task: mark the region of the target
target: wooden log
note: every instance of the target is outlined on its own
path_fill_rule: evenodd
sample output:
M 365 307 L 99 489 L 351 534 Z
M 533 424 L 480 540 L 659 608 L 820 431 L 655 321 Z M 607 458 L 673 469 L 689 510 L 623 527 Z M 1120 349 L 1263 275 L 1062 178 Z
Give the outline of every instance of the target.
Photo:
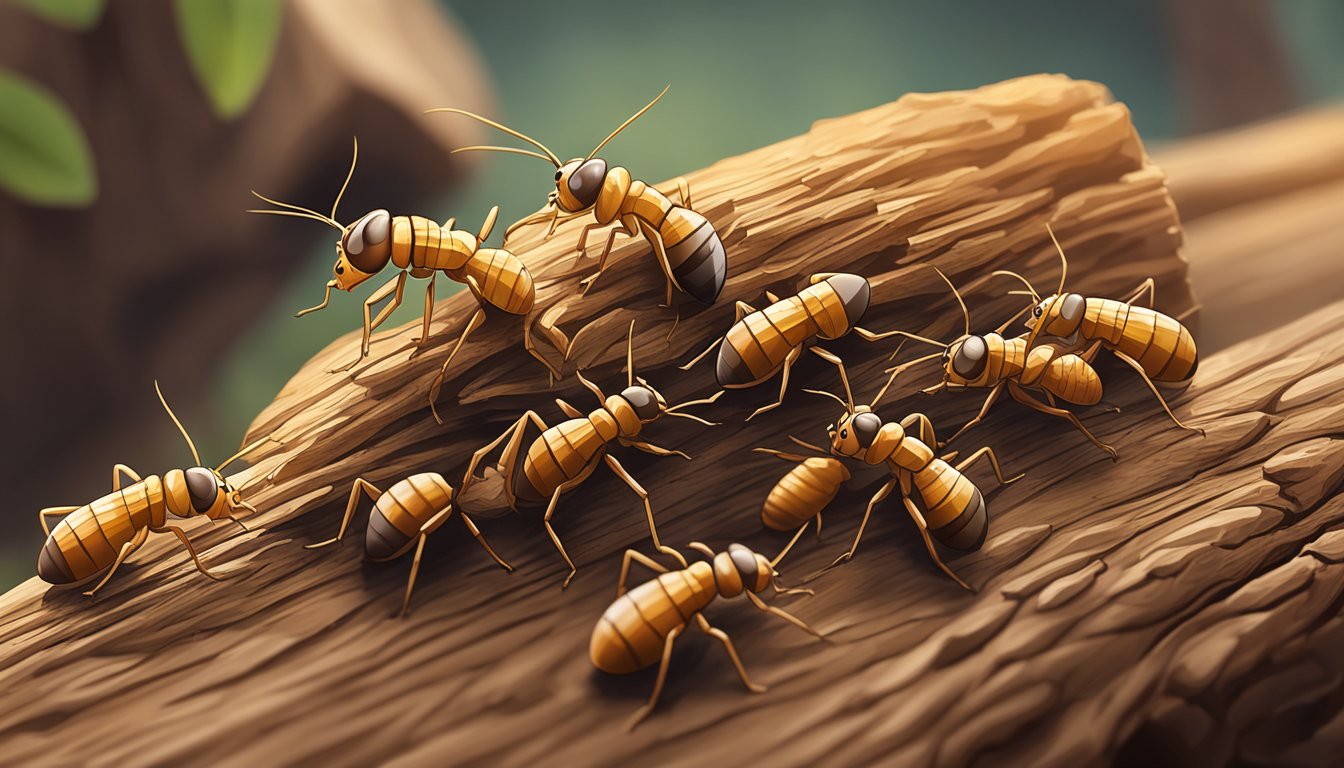
M 458 297 L 441 306 L 434 348 L 408 364 L 411 327 L 379 335 L 370 360 L 344 376 L 324 372 L 354 353 L 357 337 L 345 337 L 305 366 L 252 428 L 285 441 L 233 480 L 276 473 L 247 496 L 264 510 L 247 535 L 191 526 L 208 564 L 240 574 L 226 583 L 207 582 L 169 542 L 151 541 L 94 603 L 31 580 L 0 599 L 0 746 L 12 762 L 269 762 L 554 764 L 739 760 L 784 763 L 846 762 L 1086 764 L 1168 748 L 1199 756 L 1322 764 L 1339 732 L 1339 603 L 1344 588 L 1339 395 L 1344 303 L 1204 360 L 1194 385 L 1172 400 L 1178 415 L 1208 430 L 1206 438 L 1176 430 L 1123 368 L 1103 366 L 1109 396 L 1124 412 L 1088 420 L 1123 456 L 1113 465 L 1065 426 L 1003 405 L 964 445 L 990 444 L 1024 480 L 1000 492 L 978 471 L 991 507 L 991 535 L 983 550 L 951 562 L 979 591 L 965 593 L 934 569 L 905 516 L 883 506 L 854 562 L 814 582 L 818 595 L 786 604 L 831 637 L 825 644 L 734 602 L 713 607 L 710 618 L 733 635 L 750 672 L 773 689 L 760 697 L 744 693 L 717 643 L 692 635 L 678 647 L 662 707 L 631 736 L 622 724 L 647 695 L 652 675 L 613 679 L 593 672 L 585 654 L 591 627 L 611 599 L 622 548 L 649 546 L 635 496 L 600 474 L 562 501 L 556 524 L 581 570 L 568 591 L 558 589 L 564 570 L 533 513 L 484 521 L 485 535 L 519 570 L 503 574 L 451 520 L 429 543 L 410 619 L 393 621 L 409 562 L 360 565 L 356 540 L 337 550 L 306 552 L 298 546 L 332 534 L 354 475 L 382 485 L 412 470 L 459 474 L 468 454 L 528 406 L 555 420 L 543 371 L 520 350 L 518 325 L 493 316 L 450 374 L 446 428 L 430 420 L 424 392 L 468 306 Z M 961 329 L 957 310 L 926 264 L 936 264 L 965 286 L 976 328 L 991 327 L 1018 305 L 976 278 L 1007 265 L 1048 286 L 1056 270 L 1043 222 L 1056 222 L 1078 290 L 1115 295 L 1152 273 L 1168 312 L 1191 307 L 1176 220 L 1159 171 L 1147 161 L 1124 111 L 1097 85 L 1037 76 L 965 93 L 909 96 L 892 105 L 817 125 L 809 134 L 690 175 L 697 204 L 724 233 L 732 265 L 722 304 L 688 315 L 667 345 L 661 281 L 644 245 L 624 243 L 593 293 L 579 300 L 570 250 L 581 220 L 542 245 L 523 232 L 514 245 L 538 277 L 539 305 L 572 329 L 597 319 L 577 356 L 608 390 L 623 382 L 620 342 L 631 318 L 638 319 L 636 366 L 674 402 L 712 389 L 710 366 L 681 375 L 674 366 L 726 327 L 734 298 L 755 302 L 764 288 L 795 289 L 803 273 L 847 268 L 873 279 L 874 306 L 865 325 L 948 337 Z M 621 454 L 628 468 L 650 489 L 664 538 L 777 549 L 785 537 L 760 529 L 759 504 L 786 466 L 746 449 L 817 435 L 836 416 L 834 403 L 796 392 L 772 415 L 744 426 L 740 419 L 775 394 L 772 386 L 727 395 L 707 413 L 725 425 L 653 424 L 656 442 L 689 451 L 695 461 Z M 860 474 L 834 504 L 823 543 L 805 540 L 781 570 L 794 583 L 845 548 L 876 477 Z M 889 417 L 922 409 L 946 431 L 973 415 L 979 397 L 919 398 L 926 368 L 880 410 Z M 847 360 L 860 397 L 875 390 L 892 346 L 849 339 L 828 346 Z M 833 368 L 805 360 L 793 385 L 836 388 Z M 552 390 L 579 405 L 592 402 L 570 375 Z

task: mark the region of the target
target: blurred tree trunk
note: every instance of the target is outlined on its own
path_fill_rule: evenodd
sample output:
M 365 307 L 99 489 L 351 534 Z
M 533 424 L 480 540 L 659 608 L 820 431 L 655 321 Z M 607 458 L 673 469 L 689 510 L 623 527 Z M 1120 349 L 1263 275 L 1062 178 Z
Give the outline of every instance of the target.
M 303 0 L 286 4 L 277 52 L 270 72 L 252 107 L 234 121 L 218 119 L 188 63 L 170 1 L 109 3 L 98 26 L 84 33 L 53 25 L 11 4 L 0 5 L 0 64 L 46 86 L 70 107 L 91 143 L 101 191 L 89 209 L 40 209 L 0 193 L 0 230 L 3 234 L 7 368 L 0 393 L 6 437 L 13 447 L 3 463 L 4 523 L 24 549 L 37 546 L 41 533 L 29 518 L 38 507 L 105 493 L 103 472 L 76 470 L 122 462 L 149 420 L 163 419 L 149 383 L 158 376 L 175 407 L 189 422 L 233 340 L 275 296 L 319 241 L 335 241 L 334 233 L 314 223 L 287 225 L 243 213 L 256 202 L 249 189 L 324 209 L 334 197 L 349 163 L 353 133 L 362 138 L 362 163 L 341 207 L 345 218 L 374 206 L 400 207 L 459 182 L 466 167 L 448 151 L 478 137 L 471 122 L 422 120 L 421 110 L 438 102 L 489 110 L 486 76 L 469 42 L 430 0 L 372 4 L 346 0 Z
M 1198 133 L 1232 127 L 1285 112 L 1298 104 L 1299 90 L 1289 55 L 1285 49 L 1273 5 L 1269 0 L 1167 0 L 1166 7 L 1170 38 L 1169 53 L 1175 65 L 1182 110 L 1188 132 Z

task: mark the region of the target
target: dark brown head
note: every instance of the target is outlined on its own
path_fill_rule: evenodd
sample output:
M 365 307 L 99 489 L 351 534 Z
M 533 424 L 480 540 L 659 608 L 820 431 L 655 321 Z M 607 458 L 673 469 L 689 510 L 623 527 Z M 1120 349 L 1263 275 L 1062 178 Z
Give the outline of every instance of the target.
M 1033 307 L 1029 316 L 1025 322 L 1026 326 L 1034 331 L 1036 335 L 1044 335 L 1066 338 L 1072 335 L 1081 325 L 1086 309 L 1086 298 L 1073 292 L 1060 295 L 1052 295 L 1043 299 Z
M 642 423 L 647 423 L 655 420 L 668 408 L 664 397 L 646 382 L 625 388 L 619 396 L 629 404 Z
M 563 213 L 580 213 L 593 207 L 598 201 L 608 170 L 607 162 L 600 158 L 570 160 L 555 172 L 556 192 L 553 199 Z
M 828 426 L 827 431 L 831 444 L 831 451 L 834 455 L 863 459 L 883 426 L 883 420 L 867 406 L 859 405 L 852 411 L 847 409 L 836 423 Z
M 380 272 L 391 258 L 392 246 L 392 217 L 386 209 L 377 209 L 363 216 L 345 229 L 337 246 L 337 260 L 333 268 L 335 287 L 348 291 Z
M 988 385 L 982 379 L 985 375 L 991 355 L 991 338 L 974 334 L 962 337 L 948 345 L 942 356 L 943 378 L 947 385 L 961 387 L 979 387 Z
M 715 554 L 712 563 L 715 581 L 720 594 L 725 597 L 732 597 L 741 594 L 744 590 L 756 594 L 762 593 L 772 582 L 775 572 L 768 559 L 744 546 L 736 543 L 730 545 L 726 551 Z

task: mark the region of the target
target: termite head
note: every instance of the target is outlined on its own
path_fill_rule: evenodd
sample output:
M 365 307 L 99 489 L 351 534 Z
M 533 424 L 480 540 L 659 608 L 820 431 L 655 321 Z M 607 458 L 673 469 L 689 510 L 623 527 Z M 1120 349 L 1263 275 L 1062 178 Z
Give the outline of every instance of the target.
M 827 431 L 831 444 L 831 452 L 835 455 L 862 459 L 876 438 L 883 425 L 882 419 L 866 405 L 860 405 L 851 410 L 846 410 L 838 421 L 828 426 Z
M 156 380 L 155 390 L 163 407 L 184 438 L 197 465 L 185 470 L 173 469 L 164 475 L 164 504 L 168 511 L 177 517 L 205 516 L 213 520 L 225 518 L 237 520 L 233 513 L 240 508 L 255 513 L 255 508 L 241 499 L 239 490 L 232 487 L 222 474 L 225 467 L 265 443 L 278 441 L 268 435 L 257 440 L 242 448 L 213 469 L 201 466 L 201 459 L 189 434 L 167 403 Z
M 213 520 L 231 517 L 234 510 L 242 503 L 239 493 L 216 471 L 207 467 L 196 466 L 185 470 L 173 469 L 164 476 L 166 502 L 168 511 L 178 517 L 204 516 Z
M 556 190 L 549 196 L 548 202 L 557 206 L 563 214 L 576 214 L 592 208 L 598 201 L 608 170 L 607 162 L 600 158 L 580 159 L 572 159 L 558 168 L 555 173 Z
M 711 426 L 716 425 L 692 414 L 682 413 L 681 409 L 691 406 L 714 403 L 722 393 L 722 390 L 709 398 L 684 402 L 670 407 L 664 397 L 643 377 L 636 375 L 633 355 L 634 321 L 632 321 L 628 333 L 626 360 L 627 374 L 627 387 L 617 396 L 608 397 L 605 402 L 606 410 L 616 418 L 621 436 L 629 438 L 638 434 L 643 424 L 654 421 L 665 415 L 674 417 L 690 419 Z M 590 383 L 588 388 L 598 391 Z
M 721 595 L 727 597 L 737 596 L 745 590 L 757 594 L 762 592 L 772 583 L 775 573 L 770 561 L 763 556 L 742 545 L 734 543 L 729 546 L 726 552 L 716 553 L 713 558 L 714 578 Z
M 638 383 L 628 387 L 620 393 L 620 397 L 628 403 L 641 423 L 648 423 L 657 419 L 666 411 L 668 406 L 664 397 L 641 377 L 635 379 Z
M 1043 299 L 1033 307 L 1025 323 L 1034 333 L 1064 338 L 1073 334 L 1081 325 L 1086 310 L 1086 300 L 1083 296 L 1073 293 L 1065 293 L 1061 295 L 1052 295 Z
M 947 346 L 942 356 L 943 380 L 947 386 L 958 387 L 978 387 L 991 386 L 994 382 L 988 381 L 988 361 L 990 357 L 990 348 L 988 337 L 977 335 L 965 335 Z
M 391 215 L 386 209 L 377 209 L 365 215 L 344 229 L 341 238 L 337 244 L 337 259 L 333 269 L 333 287 L 349 291 L 380 272 L 391 258 Z

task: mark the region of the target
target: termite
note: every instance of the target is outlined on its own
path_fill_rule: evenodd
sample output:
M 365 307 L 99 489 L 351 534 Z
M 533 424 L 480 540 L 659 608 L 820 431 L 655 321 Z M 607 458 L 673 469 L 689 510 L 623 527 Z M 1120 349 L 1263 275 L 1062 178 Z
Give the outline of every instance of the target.
M 332 279 L 327 282 L 322 303 L 296 313 L 296 318 L 326 308 L 333 288 L 348 292 L 381 272 L 391 262 L 399 272 L 363 302 L 363 335 L 359 357 L 332 372 L 348 370 L 369 355 L 371 335 L 401 303 L 407 277 L 428 278 L 420 337 L 411 356 L 417 355 L 428 339 L 434 307 L 435 278 L 440 270 L 451 279 L 467 286 L 478 305 L 441 368 L 431 388 L 431 406 L 448 367 L 471 333 L 485 321 L 487 306 L 511 315 L 523 316 L 523 343 L 528 353 L 544 365 L 554 379 L 561 373 L 541 355 L 532 342 L 529 316 L 536 298 L 532 276 L 519 258 L 506 250 L 481 247 L 495 225 L 499 206 L 492 208 L 478 233 L 456 229 L 454 217 L 441 226 L 422 216 L 393 216 L 385 209 L 377 209 L 344 226 L 335 218 L 339 203 L 355 171 L 359 147 L 356 139 L 350 169 L 328 216 L 307 208 L 270 199 L 254 191 L 255 197 L 286 210 L 252 209 L 250 213 L 290 216 L 320 221 L 340 232 Z M 390 301 L 373 317 L 371 308 L 391 296 Z
M 1092 443 L 1116 460 L 1118 455 L 1113 447 L 1099 440 L 1072 411 L 1058 406 L 1060 402 L 1086 406 L 1101 403 L 1103 384 L 1091 363 L 1098 351 L 1097 344 L 1078 354 L 1057 344 L 1039 343 L 1032 349 L 1025 334 L 1015 337 L 1004 337 L 1003 332 L 1022 312 L 1014 316 L 993 331 L 982 335 L 972 334 L 968 309 L 958 290 L 942 271 L 935 267 L 934 271 L 947 283 L 962 312 L 964 324 L 963 334 L 949 343 L 902 331 L 892 331 L 891 334 L 940 348 L 941 352 L 911 360 L 888 370 L 892 378 L 912 366 L 941 356 L 942 382 L 923 391 L 928 395 L 942 390 L 989 389 L 988 394 L 978 414 L 949 438 L 949 443 L 983 420 L 1005 390 L 1016 401 L 1036 411 L 1067 420 Z
M 1001 486 L 1020 480 L 1021 475 L 1005 480 L 994 450 L 985 446 L 953 466 L 934 452 L 938 443 L 931 421 L 922 414 L 912 414 L 900 422 L 886 421 L 872 410 L 890 388 L 891 377 L 868 405 L 855 405 L 843 362 L 831 353 L 817 349 L 818 354 L 838 367 L 846 398 L 842 399 L 828 391 L 805 390 L 834 399 L 845 408 L 838 421 L 827 427 L 831 455 L 853 459 L 888 470 L 890 477 L 869 501 L 852 546 L 828 567 L 835 567 L 853 558 L 874 508 L 896 489 L 934 562 L 947 575 L 967 590 L 974 590 L 943 561 L 934 545 L 934 540 L 959 552 L 979 550 L 988 530 L 988 511 L 982 492 L 963 472 L 981 457 L 988 460 Z M 824 455 L 827 451 L 794 438 L 797 443 Z
M 227 519 L 248 530 L 235 514 L 242 509 L 257 512 L 221 474 L 224 468 L 262 444 L 275 441 L 268 435 L 246 446 L 213 469 L 203 466 L 191 437 L 166 402 L 156 381 L 155 390 L 168 416 L 178 428 L 190 449 L 195 465 L 186 469 L 173 469 L 162 476 L 150 474 L 143 478 L 128 466 L 119 462 L 112 469 L 112 492 L 86 505 L 44 508 L 39 513 L 39 521 L 48 538 L 39 556 L 37 571 L 40 578 L 50 584 L 68 588 L 79 587 L 102 575 L 96 585 L 82 594 L 92 597 L 108 582 L 123 562 L 146 542 L 149 533 L 172 533 L 183 544 L 199 572 L 214 580 L 222 579 L 206 569 L 182 528 L 167 523 L 168 514 L 178 518 L 204 516 L 213 521 Z M 48 527 L 48 517 L 64 516 L 53 529 Z M 133 482 L 122 487 L 123 475 Z
M 679 552 L 660 543 L 648 493 L 608 450 L 613 442 L 659 456 L 678 456 L 690 460 L 685 453 L 656 446 L 642 439 L 643 427 L 665 416 L 687 418 L 712 427 L 714 423 L 679 410 L 687 407 L 712 403 L 722 394 L 669 407 L 661 394 L 635 372 L 633 360 L 634 322 L 631 322 L 627 347 L 627 386 L 619 395 L 608 395 L 577 371 L 580 382 L 596 396 L 601 406 L 586 415 L 559 398 L 555 402 L 569 418 L 552 428 L 534 411 L 528 410 L 498 437 L 473 455 L 462 487 L 463 494 L 475 479 L 475 471 L 483 457 L 505 442 L 500 466 L 508 506 L 516 510 L 518 503 L 547 504 L 543 520 L 553 544 L 570 569 L 562 585 L 567 587 L 577 570 L 550 522 L 561 494 L 581 484 L 603 463 L 639 496 L 643 504 L 652 541 L 659 551 L 680 559 Z M 523 442 L 529 423 L 543 431 L 523 453 Z
M 426 540 L 453 514 L 454 489 L 440 474 L 430 472 L 408 476 L 383 491 L 361 477 L 354 481 L 343 520 L 336 536 L 304 547 L 314 549 L 341 542 L 345 534 L 362 495 L 367 495 L 375 504 L 369 515 L 365 538 L 365 555 L 369 561 L 382 562 L 398 559 L 414 547 L 415 551 L 399 616 L 406 617 Z M 469 531 L 492 558 L 508 572 L 513 568 L 494 552 L 470 517 L 462 510 L 457 511 Z
M 550 192 L 543 210 L 512 225 L 506 233 L 506 238 L 518 227 L 550 217 L 546 238 L 552 235 L 558 222 L 593 212 L 595 219 L 580 232 L 577 248 L 579 255 L 587 256 L 587 237 L 593 229 L 614 225 L 599 256 L 598 271 L 581 281 L 585 294 L 605 270 L 609 252 L 618 232 L 631 237 L 642 235 L 650 244 L 666 282 L 666 304 L 670 306 L 674 290 L 707 305 L 715 302 L 723 287 L 727 272 L 727 255 L 715 227 L 703 216 L 692 209 L 690 184 L 682 177 L 675 180 L 681 201 L 677 205 L 655 187 L 636 179 L 623 167 L 610 165 L 596 154 L 609 142 L 656 104 L 669 89 L 665 87 L 661 94 L 610 133 L 585 157 L 562 162 L 557 155 L 536 139 L 478 114 L 452 107 L 427 110 L 467 116 L 532 145 L 545 154 L 513 147 L 467 146 L 453 151 L 493 151 L 531 156 L 550 163 L 556 168 L 554 179 L 556 189 Z
M 652 712 L 662 692 L 675 642 L 693 621 L 699 630 L 717 639 L 723 646 L 744 685 L 750 692 L 763 693 L 766 688 L 751 681 L 728 634 L 710 624 L 702 613 L 716 598 L 743 595 L 758 609 L 777 616 L 822 640 L 824 636 L 790 613 L 766 603 L 759 596 L 768 586 L 780 593 L 799 591 L 780 588 L 775 569 L 779 557 L 772 561 L 740 544 L 731 544 L 725 552 L 716 553 L 698 541 L 688 545 L 708 557 L 711 562 L 697 561 L 674 571 L 632 549 L 625 552 L 615 601 L 608 607 L 594 628 L 590 643 L 590 658 L 596 669 L 613 674 L 628 674 L 658 664 L 658 672 L 649 701 L 628 722 L 630 730 Z M 637 562 L 659 575 L 626 592 L 631 562 Z
M 1060 279 L 1055 293 L 1042 299 L 1026 278 L 1014 272 L 1001 272 L 1022 281 L 1034 303 L 1026 323 L 1030 331 L 1027 341 L 1028 349 L 1033 351 L 1040 343 L 1057 344 L 1068 350 L 1079 350 L 1094 344 L 1100 345 L 1138 373 L 1168 415 L 1180 428 L 1203 434 L 1203 430 L 1186 426 L 1173 413 L 1155 383 L 1186 384 L 1192 379 L 1198 369 L 1198 353 L 1191 333 L 1180 321 L 1153 309 L 1155 285 L 1151 277 L 1144 280 L 1127 300 L 1085 297 L 1075 293 L 1066 293 L 1067 258 L 1049 223 L 1046 227 L 1061 261 Z M 1148 306 L 1134 305 L 1146 293 Z
M 760 311 L 740 300 L 735 305 L 735 320 L 729 331 L 681 368 L 688 370 L 717 347 L 719 352 L 715 371 L 717 382 L 722 389 L 752 388 L 780 373 L 781 381 L 778 400 L 754 410 L 747 420 L 781 405 L 788 387 L 791 369 L 805 350 L 817 341 L 838 339 L 852 332 L 869 341 L 878 341 L 893 334 L 874 333 L 858 326 L 869 306 L 870 286 L 866 278 L 846 273 L 816 273 L 807 278 L 809 285 L 795 295 L 782 299 L 766 291 L 770 305 Z

